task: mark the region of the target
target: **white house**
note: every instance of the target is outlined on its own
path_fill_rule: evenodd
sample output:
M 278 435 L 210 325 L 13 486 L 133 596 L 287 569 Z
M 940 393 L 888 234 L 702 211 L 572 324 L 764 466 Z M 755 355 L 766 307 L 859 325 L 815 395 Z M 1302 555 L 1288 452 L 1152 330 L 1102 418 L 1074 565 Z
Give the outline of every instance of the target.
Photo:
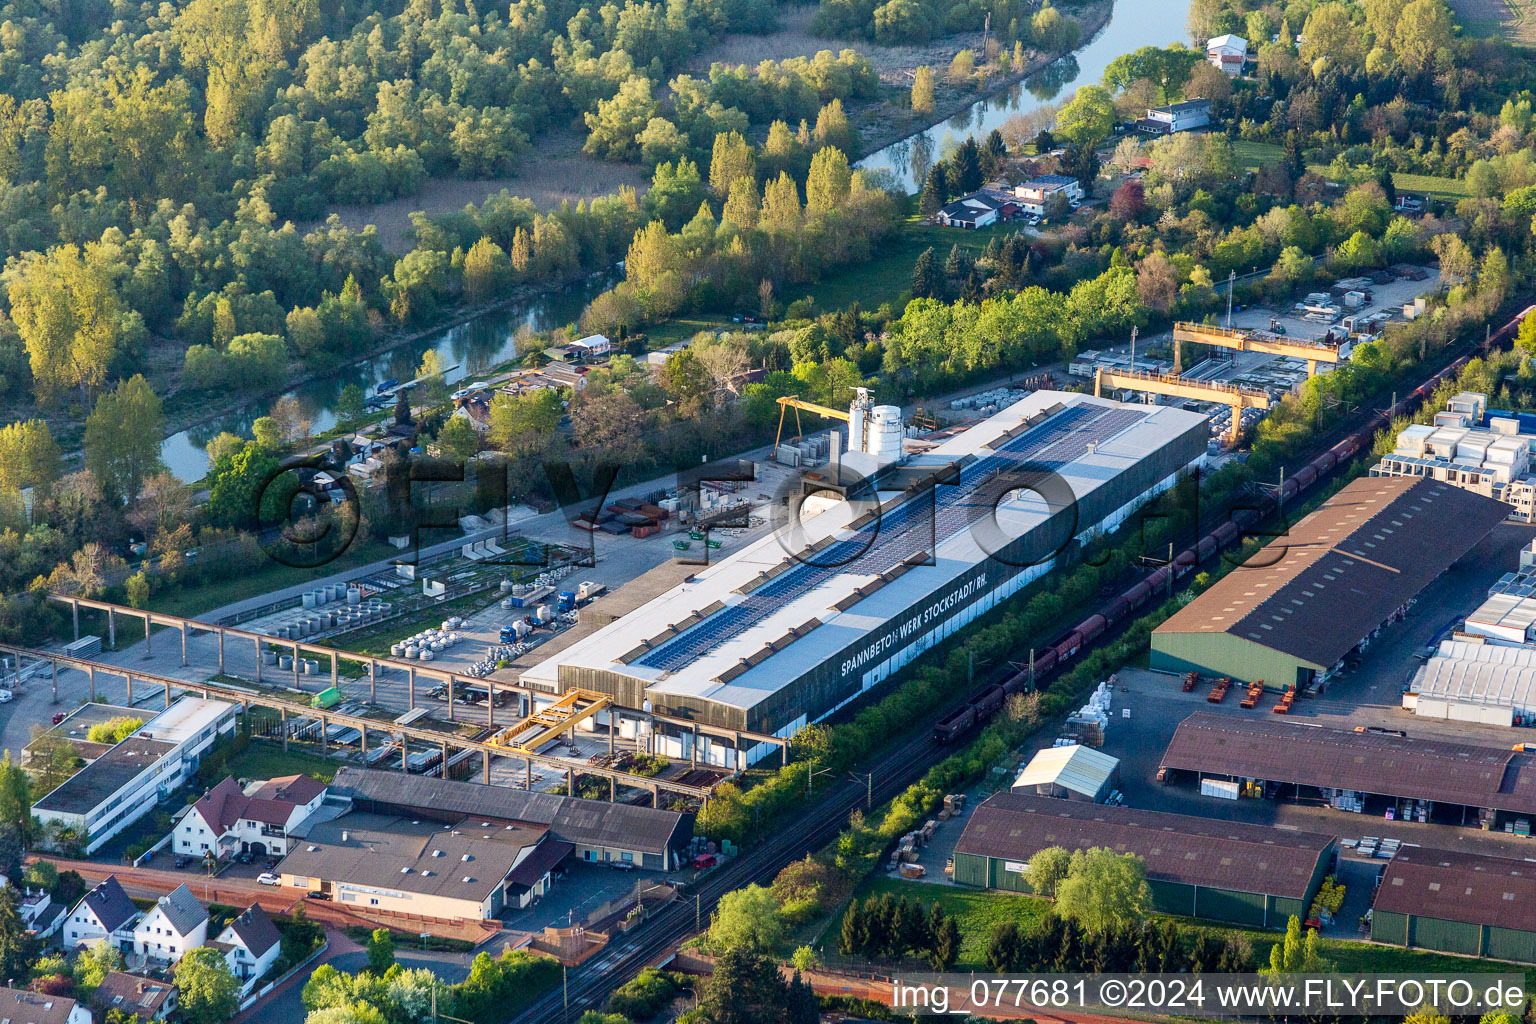
M 44 889 L 33 890 L 29 888 L 23 890 L 20 895 L 19 908 L 24 924 L 36 937 L 44 939 L 51 937 L 60 926 L 65 915 L 64 908 L 54 903 L 50 894 Z
M 62 926 L 61 943 L 66 949 L 93 945 L 103 940 L 120 949 L 130 945 L 133 940 L 133 926 L 141 914 L 114 876 L 108 876 L 81 899 Z
M 1019 213 L 1019 206 L 1011 197 L 995 194 L 987 190 L 981 190 L 961 197 L 943 206 L 936 215 L 937 222 L 945 226 L 978 229 Z
M 1248 44 L 1244 38 L 1231 34 L 1225 34 L 1208 40 L 1206 52 L 1207 60 L 1214 66 L 1231 76 L 1236 77 L 1242 73 L 1247 57 Z
M 251 784 L 243 792 L 234 779 L 226 777 L 201 797 L 176 826 L 173 841 L 173 853 L 200 858 L 211 852 L 217 860 L 225 860 L 242 853 L 249 853 L 256 857 L 281 857 L 289 851 L 289 833 L 309 818 L 324 800 L 326 789 L 324 784 L 308 776 L 294 775 Z
M 84 1005 L 71 998 L 5 987 L 0 987 L 0 1018 L 11 1024 L 92 1024 L 92 1015 Z
M 253 904 L 229 923 L 212 945 L 223 953 L 232 972 L 242 983 L 242 996 L 248 994 L 258 981 L 269 971 L 280 955 L 282 937 L 267 914 L 259 905 Z
M 58 825 L 79 830 L 89 837 L 85 852 L 94 853 L 183 784 L 195 772 L 201 755 L 211 748 L 220 736 L 234 734 L 238 707 L 230 702 L 183 696 L 135 732 L 111 748 L 34 804 L 33 813 L 46 825 Z
M 155 907 L 146 914 L 133 929 L 133 950 L 135 954 L 158 962 L 175 963 L 189 950 L 200 947 L 206 943 L 209 918 L 205 909 L 184 884 L 165 896 L 159 898 Z
M 1072 205 L 1081 202 L 1084 195 L 1080 182 L 1073 176 L 1053 174 L 1039 175 L 1015 187 L 1014 193 L 1023 211 L 1038 216 L 1044 216 L 1046 204 L 1052 196 L 1063 195 Z
M 1210 99 L 1196 99 L 1147 110 L 1147 117 L 1136 122 L 1137 130 L 1150 135 L 1166 135 L 1210 125 Z
M 573 341 L 569 347 L 581 350 L 582 354 L 588 357 L 607 354 L 612 350 L 613 346 L 609 339 L 601 334 L 597 334 Z

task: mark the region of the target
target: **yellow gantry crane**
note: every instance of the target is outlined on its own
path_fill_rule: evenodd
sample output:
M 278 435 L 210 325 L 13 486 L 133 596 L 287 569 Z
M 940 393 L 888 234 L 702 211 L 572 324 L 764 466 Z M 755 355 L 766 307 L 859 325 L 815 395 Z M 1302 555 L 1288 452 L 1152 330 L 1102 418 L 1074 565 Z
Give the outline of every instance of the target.
M 561 733 L 575 728 L 578 723 L 591 717 L 611 706 L 613 702 L 609 695 L 575 688 L 567 692 L 547 707 L 534 711 L 526 717 L 501 730 L 485 741 L 489 745 L 506 748 L 519 753 L 536 753 L 541 746 Z M 531 738 L 522 735 L 536 729 Z
M 1096 368 L 1094 391 L 1095 396 L 1102 396 L 1104 389 L 1124 389 L 1200 401 L 1228 404 L 1232 409 L 1232 421 L 1228 436 L 1230 443 L 1235 447 L 1241 439 L 1241 413 L 1244 408 L 1270 409 L 1272 398 L 1266 391 L 1215 382 L 1190 380 L 1171 375 L 1140 371 L 1116 370 L 1100 366 Z
M 778 397 L 777 402 L 781 408 L 781 415 L 775 443 L 775 452 L 781 442 L 785 416 L 790 407 L 796 411 L 797 436 L 803 435 L 799 411 L 804 410 L 847 422 L 851 419 L 848 410 L 840 410 L 801 400 L 796 396 Z
M 1338 345 L 1316 340 L 1292 338 L 1259 329 L 1231 328 L 1188 322 L 1175 322 L 1173 334 L 1175 349 L 1175 374 L 1182 371 L 1182 342 L 1192 342 L 1239 351 L 1249 351 L 1290 357 L 1306 361 L 1308 376 L 1316 375 L 1318 363 L 1338 364 L 1341 360 Z

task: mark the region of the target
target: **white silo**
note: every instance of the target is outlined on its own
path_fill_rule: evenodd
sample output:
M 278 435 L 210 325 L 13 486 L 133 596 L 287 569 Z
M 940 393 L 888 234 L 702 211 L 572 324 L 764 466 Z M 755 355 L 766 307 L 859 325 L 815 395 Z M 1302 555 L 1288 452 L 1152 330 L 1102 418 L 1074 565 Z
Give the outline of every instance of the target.
M 903 454 L 903 427 L 900 407 L 882 404 L 873 408 L 869 418 L 866 451 L 875 458 L 877 466 L 884 467 L 900 460 Z

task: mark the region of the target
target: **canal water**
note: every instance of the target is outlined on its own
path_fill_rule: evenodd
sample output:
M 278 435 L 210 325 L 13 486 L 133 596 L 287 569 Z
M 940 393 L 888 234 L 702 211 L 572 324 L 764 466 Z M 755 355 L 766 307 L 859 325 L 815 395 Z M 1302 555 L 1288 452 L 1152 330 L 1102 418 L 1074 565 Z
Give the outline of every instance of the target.
M 298 399 L 316 434 L 336 425 L 335 404 L 344 386 L 355 383 L 369 396 L 377 383 L 393 378 L 404 381 L 414 378 L 427 349 L 435 349 L 446 366 L 455 367 L 445 375 L 450 384 L 473 380 L 484 371 L 516 356 L 516 332 L 525 327 L 537 331 L 550 330 L 574 322 L 592 298 L 613 284 L 607 275 L 491 311 L 458 326 L 446 328 L 372 358 L 340 368 L 287 392 Z M 185 482 L 197 481 L 206 474 L 209 464 L 205 444 L 223 430 L 249 437 L 253 421 L 269 411 L 273 400 L 266 399 L 242 406 L 231 413 L 166 438 L 160 455 L 168 470 Z
M 918 191 L 929 166 L 973 133 L 980 139 L 1014 115 L 1069 98 L 1078 85 L 1100 82 L 1106 65 L 1116 57 L 1142 46 L 1188 42 L 1186 24 L 1189 0 L 1116 0 L 1110 21 L 1080 50 L 1005 90 L 978 101 L 956 115 L 874 153 L 859 162 L 858 167 L 891 171 L 912 192 Z M 519 329 L 549 330 L 575 321 L 589 301 L 613 283 L 603 274 L 586 282 L 507 306 L 318 378 L 288 393 L 297 397 L 316 434 L 336 425 L 335 403 L 344 386 L 355 383 L 370 395 L 375 384 L 388 379 L 413 379 L 427 349 L 435 349 L 446 365 L 456 367 L 446 376 L 450 384 L 474 380 L 481 372 L 515 357 L 515 336 Z M 161 459 L 177 478 L 190 482 L 202 478 L 209 468 L 205 444 L 223 430 L 249 436 L 252 422 L 270 409 L 270 400 L 246 404 L 231 414 L 168 437 L 162 446 Z
M 1177 42 L 1190 43 L 1186 24 L 1190 0 L 1115 0 L 1110 20 L 1083 48 L 1008 88 L 978 101 L 954 116 L 876 152 L 859 162 L 857 167 L 889 171 L 913 193 L 919 191 L 931 164 L 945 157 L 970 134 L 980 140 L 1014 115 L 1031 112 L 1042 106 L 1069 100 L 1079 85 L 1100 83 L 1106 66 L 1117 57 L 1146 45 L 1166 46 Z

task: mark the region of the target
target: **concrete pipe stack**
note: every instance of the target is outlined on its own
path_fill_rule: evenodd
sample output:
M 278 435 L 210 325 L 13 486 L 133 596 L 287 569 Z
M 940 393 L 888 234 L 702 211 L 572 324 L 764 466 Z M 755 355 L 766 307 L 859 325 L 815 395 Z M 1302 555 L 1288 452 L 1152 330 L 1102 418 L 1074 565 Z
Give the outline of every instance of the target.
M 264 665 L 274 665 L 277 660 L 277 652 L 268 649 L 262 651 L 262 661 Z
M 278 668 L 285 670 L 290 670 L 293 666 L 293 659 L 291 655 L 283 654 L 278 657 Z

